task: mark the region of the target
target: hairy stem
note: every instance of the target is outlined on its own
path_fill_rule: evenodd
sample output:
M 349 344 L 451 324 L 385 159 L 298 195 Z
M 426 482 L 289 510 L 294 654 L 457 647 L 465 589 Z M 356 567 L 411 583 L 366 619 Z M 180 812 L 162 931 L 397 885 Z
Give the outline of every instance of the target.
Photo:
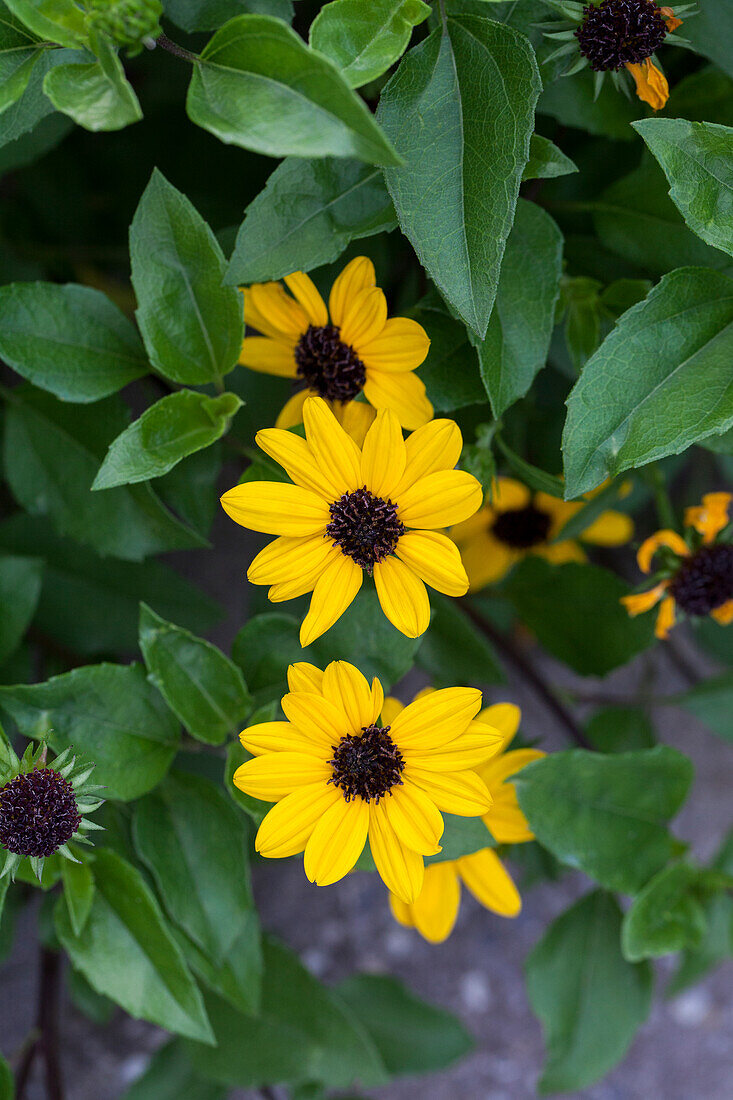
M 36 1025 L 23 1052 L 16 1074 L 16 1100 L 24 1100 L 32 1068 L 37 1057 L 41 1058 L 44 1064 L 47 1100 L 65 1100 L 60 1066 L 58 1021 L 61 959 L 58 953 L 42 946 L 40 956 L 40 969 Z
M 193 63 L 199 60 L 198 55 L 178 45 L 168 38 L 165 34 L 160 34 L 154 43 L 173 55 L 189 62 Z

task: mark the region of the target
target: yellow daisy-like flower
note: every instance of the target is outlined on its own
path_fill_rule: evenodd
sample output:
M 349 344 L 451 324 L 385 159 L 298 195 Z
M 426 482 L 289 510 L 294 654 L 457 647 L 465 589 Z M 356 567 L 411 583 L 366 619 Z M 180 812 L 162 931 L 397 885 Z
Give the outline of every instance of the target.
M 424 856 L 439 852 L 444 812 L 471 817 L 489 812 L 492 801 L 485 783 L 474 770 L 502 746 L 502 733 L 474 720 L 481 706 L 481 692 L 466 687 L 439 690 L 403 709 L 390 723 L 378 724 L 384 701 L 382 686 L 376 677 L 370 685 L 354 665 L 335 660 L 324 671 L 302 662 L 288 669 L 289 692 L 281 701 L 287 721 L 262 723 L 244 730 L 240 740 L 254 758 L 238 768 L 233 777 L 235 785 L 253 797 L 277 803 L 262 821 L 254 845 L 264 857 L 281 858 L 304 852 L 304 869 L 309 880 L 319 885 L 333 884 L 353 869 L 368 839 L 374 863 L 387 887 L 407 904 L 415 900 L 423 886 Z
M 493 848 L 487 848 L 455 860 L 431 864 L 426 868 L 423 888 L 415 901 L 410 904 L 390 893 L 390 905 L 394 918 L 405 926 L 417 929 L 426 940 L 433 943 L 443 942 L 451 933 L 459 913 L 461 882 L 485 908 L 502 916 L 514 917 L 521 911 L 521 898 L 513 881 Z M 501 844 L 522 843 L 533 839 L 533 835 L 518 803 L 514 784 L 508 780 L 529 763 L 543 756 L 542 752 L 532 749 L 505 751 L 517 731 L 521 716 L 519 708 L 511 704 L 496 704 L 481 711 L 476 720 L 500 731 L 502 735 L 501 751 L 477 769 L 492 795 L 492 808 L 482 817 L 494 839 Z M 388 697 L 382 713 L 396 716 L 402 708 L 398 701 Z
M 302 381 L 304 388 L 294 395 L 282 410 L 276 426 L 286 428 L 302 423 L 303 404 L 309 395 L 327 399 L 338 416 L 345 415 L 353 400 L 362 394 L 374 409 L 392 409 L 405 429 L 416 429 L 430 420 L 434 414 L 423 383 L 413 371 L 426 359 L 430 342 L 423 328 L 414 320 L 398 317 L 388 319 L 385 294 L 376 285 L 374 266 L 367 257 L 357 257 L 346 266 L 332 286 L 327 307 L 310 277 L 300 271 L 284 277 L 290 294 L 277 281 L 244 288 L 245 323 L 263 335 L 244 338 L 239 362 L 250 369 Z M 366 406 L 348 414 L 362 421 L 373 415 Z
M 425 583 L 450 597 L 465 594 L 469 585 L 456 544 L 438 530 L 470 517 L 482 503 L 481 484 L 468 473 L 454 469 L 462 448 L 461 432 L 452 420 L 435 420 L 412 433 L 405 442 L 397 416 L 390 410 L 380 410 L 361 447 L 342 428 L 322 398 L 308 398 L 303 407 L 305 439 L 279 428 L 258 431 L 256 444 L 283 467 L 294 483 L 250 482 L 236 486 L 221 497 L 223 508 L 237 523 L 256 531 L 280 536 L 257 555 L 246 574 L 253 584 L 270 585 L 269 598 L 277 603 L 313 591 L 309 610 L 300 630 L 300 645 L 305 646 L 328 630 L 350 605 L 362 585 L 364 571 L 372 575 L 383 611 L 396 628 L 409 637 L 419 637 L 429 625 L 430 609 Z
M 675 624 L 678 611 L 693 617 L 709 615 L 722 626 L 733 622 L 733 544 L 727 539 L 718 538 L 730 522 L 730 509 L 733 495 L 722 491 L 704 495 L 701 505 L 687 508 L 684 517 L 686 533 L 684 538 L 674 530 L 663 529 L 646 539 L 638 549 L 637 560 L 642 573 L 650 573 L 654 557 L 658 554 L 662 560 L 657 583 L 649 590 L 623 597 L 621 601 L 631 616 L 644 613 L 660 602 L 655 631 L 657 638 L 665 639 Z
M 587 560 L 581 543 L 573 538 L 554 541 L 568 520 L 584 506 L 582 502 L 566 502 L 542 492 L 533 493 L 527 486 L 511 478 L 500 477 L 494 482 L 492 494 L 486 498 L 483 508 L 468 520 L 454 527 L 450 532 L 460 549 L 472 592 L 503 578 L 517 561 L 530 554 L 539 555 L 554 563 Z M 633 522 L 626 514 L 608 509 L 586 528 L 580 537 L 582 542 L 605 547 L 619 546 L 629 541 L 633 533 Z

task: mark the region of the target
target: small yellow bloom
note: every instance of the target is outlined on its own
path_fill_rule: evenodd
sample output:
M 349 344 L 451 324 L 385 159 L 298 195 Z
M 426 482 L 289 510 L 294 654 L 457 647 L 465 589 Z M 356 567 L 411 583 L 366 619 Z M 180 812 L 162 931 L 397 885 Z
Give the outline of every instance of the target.
M 667 80 L 661 70 L 654 65 L 650 57 L 640 63 L 629 63 L 625 66 L 633 78 L 636 86 L 636 94 L 643 101 L 647 103 L 656 111 L 662 109 L 666 104 L 669 97 L 669 88 Z
M 220 498 L 225 511 L 236 522 L 255 531 L 280 536 L 256 556 L 247 573 L 250 583 L 270 585 L 269 598 L 277 603 L 313 591 L 309 611 L 301 627 L 300 642 L 304 647 L 328 630 L 350 605 L 362 585 L 364 571 L 373 576 L 383 612 L 396 628 L 409 637 L 419 637 L 427 628 L 431 611 L 425 584 L 453 597 L 466 593 L 468 581 L 457 546 L 439 529 L 468 518 L 481 506 L 481 484 L 466 472 L 454 469 L 462 448 L 461 432 L 452 420 L 435 420 L 412 433 L 405 442 L 396 414 L 381 409 L 359 448 L 320 398 L 308 398 L 303 408 L 306 439 L 278 428 L 260 430 L 255 438 L 258 446 L 283 467 L 294 483 L 251 482 L 235 486 Z
M 426 868 L 423 888 L 412 905 L 391 893 L 389 901 L 393 917 L 405 926 L 417 929 L 424 938 L 433 943 L 442 942 L 449 936 L 456 922 L 460 904 L 460 888 L 462 882 L 484 907 L 502 916 L 514 917 L 521 911 L 521 898 L 513 881 L 494 850 L 487 848 L 455 860 L 431 864 Z M 518 803 L 514 784 L 508 780 L 530 762 L 543 756 L 541 751 L 530 749 L 505 752 L 518 728 L 521 715 L 518 707 L 507 703 L 487 707 L 477 716 L 476 723 L 486 723 L 490 728 L 501 731 L 500 752 L 476 769 L 492 795 L 492 806 L 483 818 L 495 841 L 502 844 L 527 842 L 534 837 Z M 383 711 L 395 716 L 401 712 L 403 706 L 395 699 L 387 697 Z M 427 696 L 430 692 L 423 692 L 418 698 Z
M 697 617 L 709 615 L 721 625 L 728 625 L 733 619 L 733 543 L 718 539 L 728 525 L 733 494 L 717 492 L 705 494 L 701 505 L 687 508 L 685 512 L 686 537 L 682 538 L 675 530 L 663 529 L 646 539 L 638 549 L 637 560 L 642 573 L 650 573 L 655 555 L 661 550 L 668 551 L 658 574 L 661 578 L 654 587 L 644 592 L 632 594 L 621 599 L 631 617 L 646 612 L 661 600 L 655 631 L 657 638 L 665 639 L 674 625 L 679 611 L 688 616 Z
M 309 395 L 325 398 L 338 416 L 361 394 L 374 409 L 392 409 L 405 429 L 415 429 L 430 421 L 434 413 L 423 384 L 414 372 L 426 358 L 430 342 L 423 328 L 416 321 L 399 317 L 388 319 L 385 294 L 377 287 L 373 263 L 367 257 L 357 257 L 346 266 L 333 284 L 327 307 L 310 277 L 299 271 L 284 278 L 291 295 L 277 281 L 244 288 L 246 324 L 263 335 L 244 338 L 239 363 L 253 370 L 300 380 L 304 387 L 289 400 L 278 419 L 277 426 L 286 429 L 302 422 L 303 403 Z M 356 418 L 368 415 L 359 411 Z
M 480 512 L 451 530 L 451 535 L 459 546 L 472 592 L 503 578 L 515 563 L 529 554 L 539 555 L 554 563 L 586 560 L 586 555 L 580 542 L 574 539 L 554 540 L 568 520 L 583 507 L 583 502 L 565 502 L 542 492 L 534 493 L 522 483 L 510 478 L 498 477 Z M 617 546 L 628 542 L 633 533 L 633 522 L 626 514 L 614 510 L 604 512 L 584 530 L 580 538 L 582 542 L 602 546 Z
M 475 719 L 481 705 L 481 692 L 468 688 L 446 688 L 415 700 L 387 722 L 383 708 L 383 690 L 378 678 L 369 683 L 353 665 L 335 660 L 324 671 L 303 662 L 288 669 L 289 692 L 281 701 L 287 721 L 258 724 L 241 732 L 241 742 L 254 757 L 235 771 L 234 784 L 253 797 L 276 803 L 263 820 L 255 840 L 256 850 L 269 859 L 304 853 L 305 874 L 317 885 L 331 885 L 353 869 L 368 839 L 376 867 L 389 890 L 408 905 L 416 899 L 423 885 L 424 856 L 438 853 L 444 826 L 442 812 L 475 817 L 491 810 L 491 795 L 475 769 L 500 749 L 503 733 Z

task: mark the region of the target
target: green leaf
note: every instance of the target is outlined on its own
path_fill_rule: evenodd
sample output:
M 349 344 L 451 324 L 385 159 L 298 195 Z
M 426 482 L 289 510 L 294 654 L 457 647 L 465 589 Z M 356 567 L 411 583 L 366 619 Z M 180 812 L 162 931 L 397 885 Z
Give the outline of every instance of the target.
M 387 165 L 399 163 L 398 157 L 360 98 L 351 89 L 331 61 L 309 47 L 284 23 L 268 16 L 241 15 L 227 22 L 206 45 L 195 67 L 187 98 L 187 111 L 192 121 L 218 136 L 222 141 L 272 156 L 329 156 L 356 157 L 368 163 Z
M 214 645 L 166 621 L 142 603 L 140 613 L 140 645 L 149 673 L 149 679 L 159 690 L 171 709 L 194 737 L 209 744 L 220 744 L 234 732 L 238 732 L 251 709 L 252 703 L 240 668 L 230 660 Z
M 116 560 L 113 564 L 76 543 L 57 537 L 47 521 L 19 513 L 0 524 L 0 549 L 19 555 L 36 555 L 45 562 L 42 588 L 34 622 L 42 632 L 76 653 L 94 655 L 118 651 L 129 653 L 137 651 L 139 604 L 141 598 L 159 613 L 195 631 L 206 631 L 221 618 L 222 608 L 201 590 L 168 567 L 154 561 L 138 564 Z
M 188 389 L 167 395 L 151 406 L 113 441 L 91 488 L 97 490 L 148 480 L 165 474 L 185 457 L 212 444 L 228 430 L 231 420 L 242 404 L 241 398 L 227 392 L 214 398 Z
M 646 958 L 663 956 L 700 944 L 705 932 L 705 915 L 699 900 L 693 892 L 699 878 L 699 870 L 689 864 L 681 863 L 662 869 L 635 898 L 623 921 L 621 942 L 624 958 L 633 962 Z
M 87 29 L 84 11 L 71 0 L 5 0 L 5 4 L 16 17 L 39 38 L 72 48 L 85 43 L 87 35 Z
M 152 1056 L 145 1072 L 133 1082 L 132 1086 L 123 1094 L 121 1100 L 201 1100 L 226 1100 L 226 1090 L 221 1086 L 206 1080 L 194 1072 L 183 1045 L 176 1040 L 172 1040 L 157 1050 Z
M 82 935 L 92 907 L 95 891 L 95 880 L 90 864 L 86 862 L 74 863 L 65 858 L 61 866 L 64 891 L 64 898 L 67 906 L 70 922 L 74 935 L 78 937 Z
M 727 741 L 733 742 L 733 673 L 726 673 L 717 677 L 711 678 L 695 686 L 682 695 L 675 696 L 671 701 L 692 714 L 712 731 Z
M 702 5 L 695 12 L 695 17 L 685 21 L 684 28 L 684 37 L 690 41 L 693 49 L 712 60 L 729 75 L 733 77 L 733 11 L 725 0 L 713 0 Z
M 96 889 L 91 911 L 82 936 L 75 936 L 65 905 L 60 901 L 55 912 L 57 933 L 75 968 L 81 971 L 96 991 L 111 998 L 133 1017 L 145 1019 L 169 1030 L 205 1042 L 211 1042 L 213 1037 L 201 996 L 179 949 L 167 928 L 160 907 L 138 871 L 126 861 L 110 850 L 97 850 L 94 866 Z
M 0 1100 L 14 1100 L 15 1094 L 15 1086 L 13 1074 L 8 1063 L 0 1053 Z
M 665 825 L 684 803 L 692 778 L 692 765 L 686 757 L 665 745 L 650 750 L 605 756 L 581 750 L 559 751 L 526 766 L 514 781 L 521 806 L 538 841 L 564 863 L 581 870 L 607 889 L 634 894 L 666 863 L 676 845 Z
M 323 6 L 310 28 L 309 37 L 310 46 L 329 57 L 340 70 L 345 81 L 355 89 L 381 76 L 402 55 L 408 44 L 414 27 L 424 21 L 430 13 L 430 7 L 421 0 L 374 0 L 367 6 L 360 0 L 333 0 Z
M 60 533 L 92 546 L 97 552 L 136 561 L 159 551 L 205 545 L 205 540 L 178 521 L 163 505 L 149 485 L 114 488 L 98 494 L 89 491 L 109 444 L 127 424 L 128 411 L 115 396 L 96 403 L 93 407 L 67 405 L 40 391 L 16 388 L 12 393 L 5 420 L 4 457 L 7 480 L 18 503 L 33 515 L 49 516 Z
M 670 117 L 703 122 L 713 122 L 728 126 L 733 125 L 733 82 L 732 78 L 711 65 L 686 76 L 671 88 L 667 111 Z
M 481 818 L 470 818 L 444 813 L 444 831 L 440 839 L 441 851 L 433 856 L 425 857 L 425 864 L 439 863 L 458 859 L 484 849 L 496 847 L 496 842 Z M 373 872 L 377 870 L 368 841 L 355 866 L 355 870 Z M 265 811 L 270 808 L 264 805 Z
M 480 347 L 481 374 L 495 418 L 499 418 L 509 406 L 527 393 L 534 379 L 546 362 L 555 321 L 555 309 L 560 289 L 563 237 L 553 219 L 537 205 L 521 199 L 517 205 L 515 221 L 507 240 L 495 301 L 485 338 Z
M 615 706 L 596 711 L 586 724 L 585 731 L 589 740 L 596 749 L 604 753 L 615 753 L 648 749 L 653 748 L 656 743 L 652 722 L 644 711 L 636 708 L 623 706 Z
M 65 975 L 69 996 L 74 1006 L 96 1025 L 105 1026 L 110 1023 L 116 1011 L 116 1006 L 110 999 L 96 992 L 89 984 L 81 972 L 69 967 Z
M 106 786 L 105 797 L 127 801 L 138 797 L 156 786 L 166 773 L 175 754 L 179 738 L 179 725 L 146 678 L 142 666 L 100 664 L 75 669 L 39 684 L 0 686 L 0 707 L 12 717 L 24 735 L 35 738 L 48 737 L 57 751 L 70 746 L 96 763 L 95 780 Z
M 615 900 L 600 890 L 584 897 L 554 921 L 526 961 L 528 996 L 533 1010 L 542 1023 L 547 1051 L 546 1063 L 538 1086 L 540 1093 L 575 1092 L 595 1082 L 623 1058 L 637 1030 L 646 1019 L 651 1005 L 653 974 L 648 963 L 632 964 L 623 959 L 618 945 L 622 914 Z
M 0 555 L 0 605 L 3 611 L 0 621 L 0 662 L 7 660 L 19 645 L 36 611 L 41 591 L 43 568 L 43 561 L 38 558 Z
M 480 379 L 478 353 L 470 341 L 464 324 L 453 317 L 436 291 L 432 290 L 410 311 L 410 316 L 425 328 L 431 341 L 427 357 L 419 369 L 419 374 L 426 387 L 428 397 L 436 412 L 446 412 L 485 401 L 485 393 Z
M 236 365 L 241 348 L 243 329 L 242 297 L 237 288 L 222 286 L 227 264 L 220 247 L 209 227 L 186 197 L 174 187 L 155 169 L 137 208 L 130 229 L 130 249 L 132 280 L 138 302 L 136 315 L 151 362 L 166 377 L 183 384 L 202 384 L 218 380 Z
M 166 16 L 185 31 L 215 31 L 234 16 L 247 12 L 271 15 L 290 23 L 293 16 L 293 0 L 165 0 L 164 9 Z
M 386 170 L 386 179 L 402 229 L 441 294 L 479 338 L 484 338 L 495 298 L 505 243 L 511 228 L 521 176 L 528 158 L 535 106 L 541 85 L 534 54 L 528 40 L 514 29 L 485 18 L 462 16 L 448 19 L 444 32 L 437 30 L 407 54 L 381 95 L 378 118 L 406 164 Z
M 554 178 L 578 172 L 578 166 L 568 157 L 550 140 L 535 133 L 531 135 L 529 159 L 522 174 L 522 180 Z
M 248 834 L 241 816 L 214 783 L 197 776 L 176 772 L 136 805 L 133 823 L 134 842 L 140 857 L 152 873 L 168 914 L 215 964 L 221 964 L 238 938 L 243 923 L 253 906 L 249 885 Z
M 266 940 L 264 946 L 265 971 L 261 1015 L 256 1018 L 236 1013 L 228 1003 L 214 998 L 206 1000 L 217 1043 L 216 1049 L 187 1042 L 194 1068 L 210 1079 L 232 1087 L 255 1088 L 264 1084 L 320 1081 L 333 1088 L 347 1088 L 357 1080 L 362 1087 L 373 1087 L 386 1083 L 388 1077 L 381 1058 L 370 1037 L 337 996 L 332 994 L 307 971 L 292 953 L 275 942 Z
M 148 372 L 149 368 L 141 342 L 132 324 L 104 294 L 95 289 L 74 284 L 61 285 L 38 282 L 13 284 L 0 288 L 0 356 L 27 380 L 65 401 L 78 402 L 94 402 L 115 392 Z
M 183 951 L 191 968 L 210 990 L 227 1001 L 239 1012 L 249 1015 L 258 1015 L 260 1010 L 263 961 L 259 921 L 255 910 L 251 909 L 239 914 L 237 921 L 238 933 L 226 957 L 220 964 L 216 964 L 199 949 L 188 937 L 181 933 L 178 938 Z
M 22 96 L 2 113 L 2 128 L 0 132 L 0 149 L 4 149 L 4 156 L 11 152 L 5 147 L 32 131 L 42 121 L 53 114 L 56 121 L 60 116 L 55 112 L 52 104 L 43 91 L 43 83 L 46 73 L 56 65 L 77 60 L 83 60 L 88 56 L 83 51 L 67 49 L 44 49 L 37 63 L 31 71 L 28 84 Z
M 21 23 L 2 5 L 0 11 L 0 113 L 4 111 L 21 97 L 26 89 L 34 66 L 40 58 L 42 51 L 35 39 Z
M 396 222 L 392 203 L 379 170 L 354 159 L 323 158 L 310 160 L 290 156 L 280 164 L 270 176 L 265 187 L 247 207 L 227 272 L 227 282 L 235 285 L 275 280 L 296 270 L 308 271 L 336 260 L 350 242 L 395 228 Z
M 43 86 L 45 92 L 55 107 L 70 117 L 79 125 L 92 132 L 119 130 L 142 119 L 142 112 L 136 93 L 126 78 L 118 55 L 106 39 L 100 38 L 94 52 L 99 51 L 97 60 L 92 63 L 59 65 L 46 75 Z
M 595 96 L 594 75 L 588 68 L 568 78 L 563 78 L 547 83 L 537 105 L 537 113 L 552 116 L 564 126 L 585 130 L 590 133 L 627 141 L 633 140 L 633 131 L 629 125 L 643 114 L 644 106 L 634 97 L 628 99 L 616 90 L 609 79 L 605 80 L 599 95 Z
M 171 471 L 156 482 L 156 490 L 169 507 L 204 538 L 209 537 L 215 517 L 220 514 L 220 505 L 216 494 L 210 488 L 217 484 L 223 463 L 223 448 L 221 443 L 215 443 L 206 449 L 194 453 L 181 461 Z
M 687 948 L 684 952 L 678 969 L 666 989 L 667 995 L 673 996 L 700 979 L 712 968 L 733 954 L 733 895 L 727 890 L 710 894 L 701 901 L 705 919 L 705 931 L 701 941 L 695 948 Z M 733 832 L 728 832 L 712 864 L 712 869 L 733 875 Z
M 730 164 L 733 157 L 733 129 L 708 122 L 689 122 L 683 119 L 658 118 L 641 120 L 634 126 L 660 164 L 670 184 L 670 196 L 692 231 L 709 244 L 733 256 L 733 184 L 730 177 Z
M 434 686 L 441 687 L 505 682 L 505 678 L 493 648 L 455 601 L 436 594 L 432 598 L 434 613 L 430 627 L 417 653 L 416 664 L 428 673 Z
M 699 440 L 724 431 L 733 424 L 733 387 L 730 376 L 730 363 L 733 352 L 733 282 L 722 274 L 704 269 L 684 268 L 665 276 L 643 302 L 628 310 L 586 365 L 567 401 L 568 414 L 563 436 L 567 497 L 571 499 L 599 486 L 606 478 L 671 454 L 677 454 Z
M 470 1052 L 474 1045 L 472 1038 L 455 1016 L 420 999 L 394 978 L 375 974 L 356 974 L 342 982 L 336 991 L 370 1035 L 391 1075 L 422 1074 L 444 1069 Z

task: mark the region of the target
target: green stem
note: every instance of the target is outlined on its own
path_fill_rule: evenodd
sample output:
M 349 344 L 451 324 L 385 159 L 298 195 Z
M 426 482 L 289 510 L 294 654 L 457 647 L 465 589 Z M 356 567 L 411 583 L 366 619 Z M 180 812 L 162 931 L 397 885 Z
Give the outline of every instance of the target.
M 194 63 L 200 60 L 196 54 L 176 44 L 165 35 L 161 34 L 155 41 L 156 45 L 162 48 L 173 55 L 187 61 Z

